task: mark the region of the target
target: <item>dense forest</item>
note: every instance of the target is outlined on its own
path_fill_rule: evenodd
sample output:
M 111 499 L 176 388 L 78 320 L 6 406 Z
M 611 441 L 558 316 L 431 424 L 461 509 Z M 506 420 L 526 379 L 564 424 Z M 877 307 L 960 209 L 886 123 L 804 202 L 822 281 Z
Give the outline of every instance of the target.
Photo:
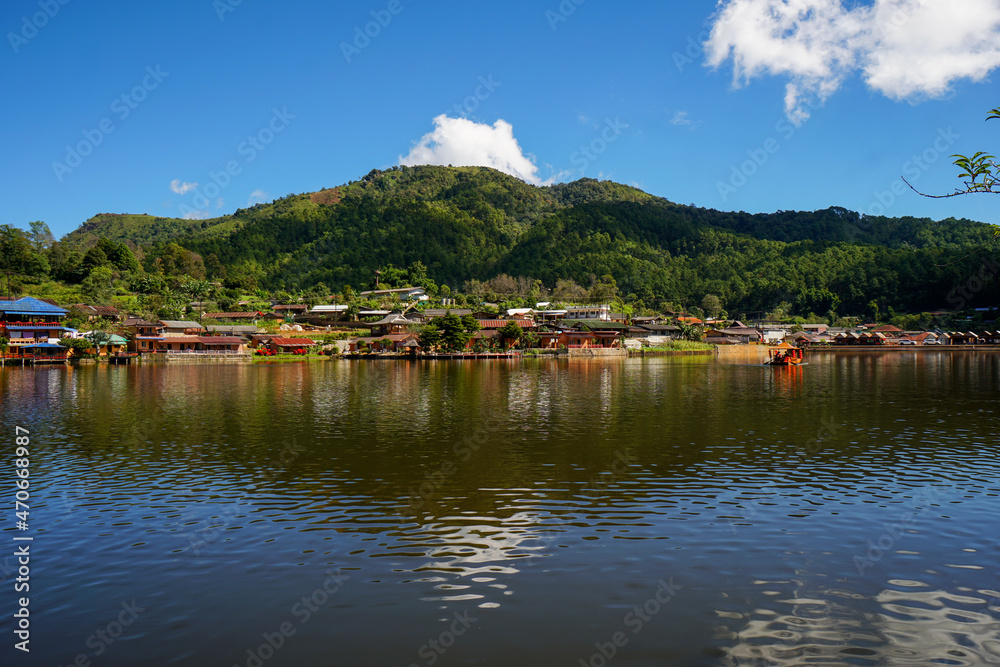
M 41 228 L 25 234 L 7 226 L 0 236 L 0 268 L 81 284 L 99 267 L 102 279 L 161 280 L 182 276 L 221 283 L 234 290 L 307 291 L 320 284 L 331 293 L 371 288 L 378 269 L 384 285 L 422 284 L 432 292 L 474 292 L 501 274 L 516 284 L 535 286 L 534 295 L 568 284 L 593 287 L 600 281 L 613 285 L 624 301 L 643 308 L 700 303 L 706 294 L 715 295 L 729 313 L 767 312 L 779 308 L 802 315 L 869 315 L 880 311 L 917 312 L 996 304 L 997 288 L 991 283 L 971 291 L 963 287 L 990 264 L 996 227 L 967 220 L 869 217 L 837 207 L 824 210 L 751 215 L 676 204 L 625 185 L 590 179 L 540 188 L 489 168 L 425 166 L 372 171 L 360 180 L 317 193 L 293 195 L 210 220 L 179 220 L 137 215 L 100 214 L 58 242 L 38 238 Z

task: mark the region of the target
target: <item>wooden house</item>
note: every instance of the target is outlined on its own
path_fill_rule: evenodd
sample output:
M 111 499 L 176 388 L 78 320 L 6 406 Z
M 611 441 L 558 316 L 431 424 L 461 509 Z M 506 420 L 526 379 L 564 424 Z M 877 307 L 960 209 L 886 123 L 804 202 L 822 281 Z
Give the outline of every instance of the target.
M 162 335 L 166 337 L 177 336 L 199 336 L 204 330 L 201 324 L 191 321 L 160 320 L 159 324 L 163 326 L 163 330 Z
M 148 354 L 156 352 L 155 343 L 164 339 L 164 326 L 158 322 L 151 322 L 136 318 L 128 318 L 123 323 L 123 327 L 131 333 L 131 339 L 128 345 L 128 351 L 143 354 Z
M 96 339 L 98 344 L 90 348 L 87 352 L 98 356 L 118 356 L 126 353 L 129 341 L 123 337 L 116 334 L 111 334 L 95 335 L 95 332 L 87 332 L 81 336 L 90 341 L 93 345 Z
M 372 323 L 372 335 L 384 335 L 406 333 L 411 326 L 420 325 L 419 321 L 407 319 L 402 312 L 394 311 L 380 320 Z
M 167 336 L 153 343 L 155 352 L 160 352 L 168 354 L 175 353 L 200 354 L 213 354 L 220 355 L 245 353 L 245 347 L 243 341 L 238 337 L 212 336 Z
M 389 334 L 382 336 L 360 337 L 349 341 L 348 350 L 352 352 L 412 352 L 420 348 L 418 336 L 412 333 L 401 333 L 399 334 Z
M 47 301 L 30 297 L 21 297 L 13 300 L 0 301 L 0 337 L 8 338 L 10 347 L 15 348 L 39 344 L 55 344 L 60 337 L 75 337 L 76 331 L 60 325 L 61 320 L 67 315 L 67 311 Z
M 86 304 L 75 304 L 69 307 L 80 313 L 89 321 L 94 321 L 102 318 L 118 322 L 122 320 L 122 316 L 119 310 L 111 306 L 94 306 Z
M 275 352 L 282 353 L 290 353 L 300 349 L 307 350 L 318 344 L 314 340 L 306 338 L 297 338 L 273 337 L 268 340 L 266 344 L 269 349 Z

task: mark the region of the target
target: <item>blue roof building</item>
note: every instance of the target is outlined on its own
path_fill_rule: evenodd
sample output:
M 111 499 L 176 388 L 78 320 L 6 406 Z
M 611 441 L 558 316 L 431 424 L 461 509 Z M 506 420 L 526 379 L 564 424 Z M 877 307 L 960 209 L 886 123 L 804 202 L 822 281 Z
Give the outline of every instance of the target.
M 13 301 L 0 301 L 0 320 L 7 321 L 30 321 L 40 319 L 44 320 L 61 319 L 67 315 L 67 310 L 32 297 L 26 296 Z

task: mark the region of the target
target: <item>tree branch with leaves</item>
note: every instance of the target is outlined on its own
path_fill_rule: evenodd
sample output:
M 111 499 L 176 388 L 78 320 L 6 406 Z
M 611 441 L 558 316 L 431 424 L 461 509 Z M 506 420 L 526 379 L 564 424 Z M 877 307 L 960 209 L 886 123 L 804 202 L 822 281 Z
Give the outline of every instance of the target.
M 1000 194 L 1000 165 L 994 155 L 982 151 L 978 151 L 971 156 L 959 154 L 952 155 L 955 165 L 962 171 L 958 176 L 962 181 L 964 187 L 957 189 L 952 193 L 941 195 L 934 195 L 923 193 L 918 190 L 904 178 L 903 181 L 915 192 L 923 196 L 931 198 L 947 198 L 977 193 L 985 193 Z M 986 121 L 993 119 L 1000 119 L 1000 107 L 992 109 L 987 115 Z

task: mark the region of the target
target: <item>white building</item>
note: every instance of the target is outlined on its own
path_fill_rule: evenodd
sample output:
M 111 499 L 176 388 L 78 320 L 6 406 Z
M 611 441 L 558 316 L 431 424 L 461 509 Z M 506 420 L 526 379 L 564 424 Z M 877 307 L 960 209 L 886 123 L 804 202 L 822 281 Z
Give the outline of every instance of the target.
M 566 306 L 565 319 L 577 320 L 578 319 L 594 319 L 604 321 L 611 321 L 609 304 L 602 304 L 600 305 L 572 306 Z

